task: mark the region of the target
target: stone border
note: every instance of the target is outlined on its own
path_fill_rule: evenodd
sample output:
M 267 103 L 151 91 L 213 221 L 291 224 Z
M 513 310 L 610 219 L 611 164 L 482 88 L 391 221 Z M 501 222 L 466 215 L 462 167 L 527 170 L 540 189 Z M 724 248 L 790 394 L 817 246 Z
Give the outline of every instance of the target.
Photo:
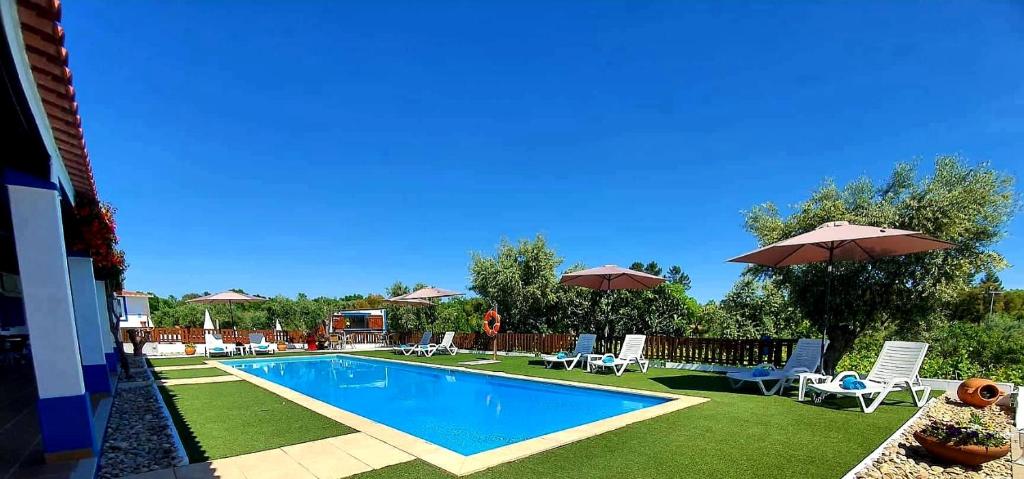
M 189 464 L 189 460 L 175 425 L 172 417 L 159 389 L 155 383 L 151 383 L 152 392 L 156 395 L 157 401 L 164 416 L 165 421 L 174 440 L 175 452 L 177 456 L 173 466 L 181 466 Z
M 231 382 L 240 380 L 240 378 L 230 375 L 223 375 L 221 376 L 209 376 L 190 378 L 169 379 L 155 381 L 162 386 L 173 386 L 188 385 L 205 384 Z
M 873 451 L 844 475 L 841 479 L 854 479 L 856 475 L 874 462 L 874 460 L 881 456 L 885 449 L 891 444 L 899 441 L 904 431 L 917 421 L 939 397 L 931 397 L 926 404 L 921 407 L 902 425 Z
M 459 454 L 415 436 L 315 399 L 273 382 L 219 362 L 207 362 L 217 368 L 277 394 L 298 404 L 374 437 L 453 474 L 463 476 L 623 427 L 631 424 L 709 401 L 709 399 L 665 393 L 517 375 L 500 372 L 475 370 L 466 368 L 428 364 L 382 358 L 370 358 L 345 354 L 336 354 L 341 356 L 463 372 L 592 389 L 610 391 L 670 399 L 664 403 L 563 430 L 467 456 Z

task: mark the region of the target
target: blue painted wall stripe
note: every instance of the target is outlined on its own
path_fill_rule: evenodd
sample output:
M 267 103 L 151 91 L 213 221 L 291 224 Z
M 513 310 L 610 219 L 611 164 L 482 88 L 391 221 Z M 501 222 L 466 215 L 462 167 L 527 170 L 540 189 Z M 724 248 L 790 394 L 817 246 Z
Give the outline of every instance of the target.
M 3 173 L 4 183 L 8 185 L 12 185 L 57 191 L 58 187 L 55 183 L 48 181 L 18 170 L 9 169 L 5 169 Z
M 91 449 L 95 453 L 99 451 L 99 445 L 94 441 L 92 412 L 89 400 L 86 394 L 80 395 L 56 397 L 38 399 L 37 408 L 45 453 L 52 453 L 85 449 Z
M 106 393 L 112 392 L 108 368 L 106 364 L 82 365 L 85 389 L 89 394 Z

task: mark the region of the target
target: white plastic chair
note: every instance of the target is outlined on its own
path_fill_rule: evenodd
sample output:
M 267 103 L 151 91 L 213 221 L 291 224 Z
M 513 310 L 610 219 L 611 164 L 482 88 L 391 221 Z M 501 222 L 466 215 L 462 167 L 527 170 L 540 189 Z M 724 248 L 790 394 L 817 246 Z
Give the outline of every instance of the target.
M 643 351 L 646 339 L 646 335 L 637 335 L 626 335 L 622 347 L 618 356 L 613 358 L 611 362 L 605 362 L 605 358 L 610 357 L 610 354 L 589 361 L 590 370 L 594 371 L 595 367 L 606 368 L 610 368 L 615 372 L 616 376 L 621 376 L 631 363 L 635 362 L 640 367 L 642 372 L 646 373 L 649 365 L 649 361 L 643 358 Z
M 432 336 L 432 332 L 428 331 L 423 333 L 419 343 L 415 345 L 410 345 L 402 344 L 392 349 L 396 353 L 401 353 L 407 356 L 420 351 L 428 347 Z
M 545 364 L 545 368 L 550 368 L 555 364 L 562 364 L 566 370 L 570 370 L 574 368 L 581 359 L 586 355 L 592 353 L 596 339 L 596 334 L 580 334 L 576 342 L 575 350 L 564 358 L 560 358 L 556 355 L 542 355 L 541 357 Z
M 808 384 L 807 388 L 817 395 L 816 402 L 831 394 L 839 396 L 848 396 L 857 397 L 863 413 L 872 413 L 892 390 L 909 390 L 915 406 L 922 407 L 928 400 L 931 388 L 922 384 L 918 375 L 929 345 L 921 342 L 886 341 L 872 369 L 866 377 L 861 377 L 856 371 L 845 371 L 835 375 L 832 381 L 819 384 Z M 843 378 L 853 376 L 864 383 L 866 389 L 850 390 L 841 388 Z M 871 399 L 870 405 L 865 401 Z
M 417 349 L 417 354 L 422 354 L 429 357 L 439 350 L 447 352 L 452 355 L 454 355 L 459 351 L 452 343 L 454 338 L 455 332 L 446 332 L 441 343 L 439 344 L 429 344 L 424 348 Z
M 235 345 L 226 345 L 219 335 L 207 334 L 205 336 L 205 353 L 207 357 L 211 357 L 215 355 L 220 355 L 231 356 L 235 354 Z
M 767 376 L 755 376 L 754 371 L 734 372 L 726 375 L 733 389 L 738 388 L 747 382 L 755 382 L 764 395 L 771 395 L 782 392 L 786 386 L 794 384 L 799 378 L 800 373 L 814 372 L 818 367 L 821 360 L 822 346 L 822 340 L 803 338 L 798 341 L 782 369 L 769 371 Z M 766 387 L 766 383 L 775 382 L 770 388 Z M 826 340 L 825 344 L 826 348 L 828 344 Z

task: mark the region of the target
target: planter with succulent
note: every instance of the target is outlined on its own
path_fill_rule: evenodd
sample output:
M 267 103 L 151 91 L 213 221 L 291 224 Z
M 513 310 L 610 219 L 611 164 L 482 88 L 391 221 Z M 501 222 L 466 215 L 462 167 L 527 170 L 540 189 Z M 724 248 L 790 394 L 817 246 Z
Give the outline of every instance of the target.
M 190 356 L 195 354 L 197 350 L 196 345 L 193 343 L 186 343 L 185 346 L 185 354 Z
M 972 466 L 976 466 L 1002 457 L 1009 453 L 1010 445 L 1005 435 L 992 425 L 986 424 L 979 414 L 972 413 L 969 420 L 956 423 L 936 420 L 929 423 L 922 429 L 914 433 L 914 437 L 932 456 L 949 463 Z

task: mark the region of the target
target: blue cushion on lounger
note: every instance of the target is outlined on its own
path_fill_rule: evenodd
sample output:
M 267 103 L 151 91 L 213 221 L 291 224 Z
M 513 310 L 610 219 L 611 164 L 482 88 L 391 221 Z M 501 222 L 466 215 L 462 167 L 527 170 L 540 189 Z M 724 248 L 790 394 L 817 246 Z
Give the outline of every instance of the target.
M 752 372 L 752 377 L 766 377 L 770 375 L 772 373 L 766 368 L 755 368 Z
M 866 388 L 865 384 L 854 376 L 845 376 L 840 385 L 842 389 L 847 390 L 861 390 Z
M 269 347 L 269 345 L 257 345 L 257 348 L 260 349 L 268 349 Z
M 215 347 L 211 348 L 211 351 L 218 352 L 223 352 L 224 350 L 224 348 L 220 347 Z
M 568 356 L 567 355 L 564 351 L 561 351 L 556 354 L 556 358 L 559 359 L 564 359 Z
M 612 364 L 616 361 L 615 360 L 614 356 L 610 355 L 606 355 L 602 358 L 602 362 L 605 364 Z

